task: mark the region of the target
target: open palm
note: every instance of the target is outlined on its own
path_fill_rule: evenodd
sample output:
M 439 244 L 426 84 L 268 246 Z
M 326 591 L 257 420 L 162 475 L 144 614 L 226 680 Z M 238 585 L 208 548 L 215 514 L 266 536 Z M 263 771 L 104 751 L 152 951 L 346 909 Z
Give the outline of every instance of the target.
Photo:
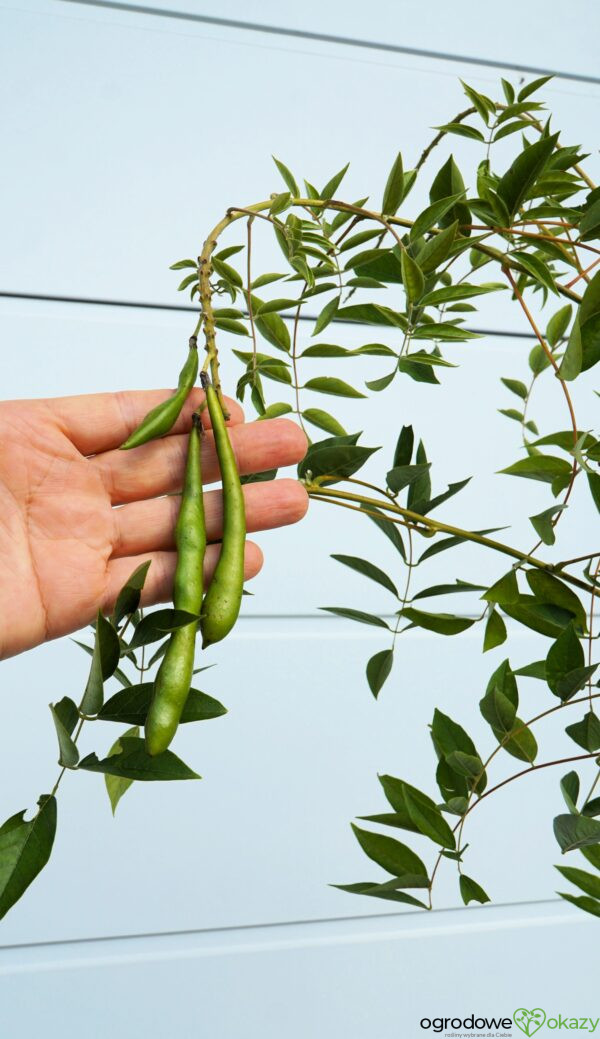
M 126 453 L 117 449 L 147 411 L 170 394 L 165 390 L 94 395 L 0 403 L 0 659 L 76 630 L 93 620 L 99 606 L 108 611 L 125 579 L 143 560 L 151 560 L 142 603 L 149 604 L 170 600 L 175 562 L 173 532 L 181 488 L 191 414 L 202 400 L 201 390 L 194 390 L 169 437 Z M 285 418 L 244 424 L 241 409 L 230 400 L 232 442 L 241 473 L 258 472 L 298 462 L 307 447 L 303 432 Z M 297 521 L 306 512 L 307 496 L 302 486 L 292 479 L 246 485 L 247 530 L 254 531 Z M 218 542 L 222 524 L 222 502 L 219 490 L 205 496 L 208 541 Z M 219 470 L 210 430 L 203 444 L 203 479 L 206 484 L 219 479 Z M 262 553 L 256 544 L 246 542 L 245 578 L 253 577 L 262 567 Z M 219 555 L 219 544 L 210 544 L 205 558 L 208 577 Z M 208 415 L 203 411 L 203 423 L 209 425 Z

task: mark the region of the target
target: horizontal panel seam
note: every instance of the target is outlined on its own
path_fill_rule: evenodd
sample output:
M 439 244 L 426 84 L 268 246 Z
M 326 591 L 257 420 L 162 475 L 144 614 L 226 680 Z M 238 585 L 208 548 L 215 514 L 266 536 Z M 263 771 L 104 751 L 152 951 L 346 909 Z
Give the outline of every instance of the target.
M 417 914 L 411 911 L 341 916 L 331 917 L 289 920 L 264 923 L 239 924 L 216 927 L 135 933 L 48 941 L 15 943 L 8 945 L 0 945 L 0 953 L 13 950 L 64 946 L 157 938 L 179 937 L 210 934 L 216 935 L 239 931 L 270 930 L 292 927 L 330 924 L 357 923 L 363 921 L 373 921 L 412 917 L 417 920 Z M 563 905 L 561 899 L 547 899 L 494 903 L 493 910 L 502 909 L 515 909 L 528 906 Z M 452 913 L 468 914 L 472 917 L 476 912 L 479 916 L 483 910 L 458 906 L 429 911 L 428 917 L 438 917 Z M 486 915 L 490 915 L 490 908 L 486 908 Z

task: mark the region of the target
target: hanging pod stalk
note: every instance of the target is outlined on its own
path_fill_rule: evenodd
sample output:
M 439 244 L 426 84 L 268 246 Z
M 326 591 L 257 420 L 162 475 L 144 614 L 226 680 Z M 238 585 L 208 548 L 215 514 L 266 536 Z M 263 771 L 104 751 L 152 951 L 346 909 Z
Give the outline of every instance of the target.
M 210 584 L 203 603 L 201 625 L 204 647 L 219 641 L 227 635 L 234 625 L 239 613 L 243 590 L 244 568 L 244 552 L 246 531 L 245 508 L 242 488 L 235 458 L 224 417 L 216 392 L 206 373 L 202 371 L 201 376 L 214 435 L 216 450 L 221 472 L 223 501 L 223 531 L 221 552 Z
M 153 439 L 161 437 L 168 433 L 176 421 L 195 382 L 198 371 L 198 354 L 196 337 L 192 336 L 189 341 L 188 355 L 179 376 L 177 389 L 172 396 L 149 411 L 142 421 L 121 446 L 120 450 L 128 450 L 142 445 Z
M 175 529 L 175 541 L 177 552 L 173 599 L 175 608 L 199 615 L 203 592 L 203 571 L 206 537 L 201 468 L 201 429 L 199 416 L 194 413 L 192 429 L 190 433 L 185 476 L 180 509 Z M 146 746 L 149 754 L 156 755 L 167 749 L 176 731 L 191 685 L 194 663 L 197 620 L 174 631 L 170 636 L 168 645 L 155 679 L 153 697 L 145 724 Z

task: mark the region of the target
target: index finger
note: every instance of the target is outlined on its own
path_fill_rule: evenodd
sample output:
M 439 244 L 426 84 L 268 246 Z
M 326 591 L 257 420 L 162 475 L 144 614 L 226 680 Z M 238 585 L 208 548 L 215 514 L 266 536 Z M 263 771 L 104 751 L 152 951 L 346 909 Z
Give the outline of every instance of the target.
M 165 389 L 143 391 L 120 391 L 113 393 L 100 393 L 47 399 L 43 402 L 49 407 L 60 428 L 82 454 L 87 456 L 119 447 L 127 438 L 151 409 L 170 397 L 174 391 Z M 198 386 L 191 391 L 179 416 L 170 433 L 183 434 L 191 428 L 191 414 L 204 401 L 204 393 Z M 237 403 L 229 398 L 225 398 L 230 415 L 230 424 L 238 424 L 244 421 L 243 411 Z M 205 426 L 210 426 L 208 415 L 203 410 L 202 421 Z

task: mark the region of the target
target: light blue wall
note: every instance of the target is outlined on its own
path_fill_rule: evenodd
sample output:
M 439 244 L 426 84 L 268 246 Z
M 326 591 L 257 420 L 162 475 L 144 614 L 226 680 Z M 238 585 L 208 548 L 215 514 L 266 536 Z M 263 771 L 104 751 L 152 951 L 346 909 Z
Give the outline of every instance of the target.
M 178 736 L 177 750 L 205 776 L 201 784 L 136 785 L 112 818 L 99 776 L 71 776 L 61 789 L 58 836 L 50 865 L 0 927 L 0 1037 L 194 1037 L 226 1039 L 416 1038 L 425 1015 L 511 1014 L 518 1005 L 592 1014 L 588 985 L 597 937 L 593 922 L 555 898 L 557 849 L 548 822 L 560 805 L 556 776 L 543 772 L 509 788 L 473 822 L 471 871 L 495 899 L 493 907 L 463 909 L 450 868 L 441 877 L 435 913 L 398 912 L 333 890 L 327 884 L 370 878 L 369 870 L 347 827 L 352 816 L 383 810 L 376 773 L 388 771 L 428 787 L 432 756 L 427 728 L 435 702 L 466 724 L 484 747 L 490 742 L 475 706 L 500 650 L 481 658 L 479 630 L 448 641 L 416 631 L 404 637 L 394 675 L 376 705 L 363 678 L 365 660 L 384 644 L 378 633 L 323 616 L 317 606 L 337 603 L 387 612 L 391 603 L 328 558 L 330 550 L 361 554 L 363 531 L 352 518 L 314 503 L 301 528 L 258 536 L 267 558 L 227 653 L 206 677 L 205 688 L 228 704 L 229 716 Z M 253 201 L 280 187 L 270 152 L 319 185 L 349 159 L 348 196 L 378 195 L 398 148 L 412 165 L 437 124 L 465 106 L 457 76 L 490 93 L 502 70 L 465 60 L 505 61 L 593 78 L 600 16 L 595 5 L 579 0 L 549 21 L 546 4 L 506 2 L 500 12 L 468 0 L 456 4 L 399 2 L 305 4 L 161 4 L 163 8 L 461 56 L 462 61 L 48 0 L 16 4 L 0 3 L 4 155 L 0 165 L 2 396 L 19 398 L 163 385 L 173 379 L 169 350 L 179 351 L 190 330 L 190 315 L 134 305 L 178 302 L 169 262 L 192 253 L 228 204 Z M 492 335 L 446 352 L 460 367 L 444 376 L 443 392 L 405 380 L 394 395 L 336 408 L 348 428 L 365 427 L 364 441 L 391 445 L 403 422 L 425 433 L 435 472 L 477 479 L 441 516 L 478 527 L 512 522 L 514 543 L 530 542 L 527 517 L 547 504 L 543 489 L 493 476 L 517 455 L 511 427 L 494 409 L 509 406 L 497 379 L 524 373 L 529 340 Z M 81 689 L 87 661 L 66 639 L 1 664 L 3 753 L 0 765 L 0 819 L 33 802 L 56 771 L 48 702 Z M 596 150 L 588 130 L 597 123 L 599 83 L 559 77 L 544 90 L 567 139 Z M 468 546 L 440 558 L 431 580 L 492 580 L 504 565 Z M 493 332 L 524 331 L 521 319 L 493 296 L 476 321 Z M 559 546 L 562 556 L 575 554 L 596 518 L 584 505 Z M 511 658 L 517 665 L 539 656 L 545 641 L 523 631 L 514 634 Z M 557 427 L 558 389 L 549 379 L 535 413 Z M 378 357 L 347 370 L 358 382 L 387 370 Z M 582 429 L 594 424 L 592 384 L 581 389 Z M 473 143 L 456 137 L 451 146 L 460 163 L 473 168 Z M 276 253 L 256 235 L 256 267 L 277 264 Z M 536 683 L 527 683 L 528 713 L 548 705 Z M 383 539 L 369 553 L 383 567 L 395 565 Z M 58 301 L 42 297 L 80 298 L 129 303 L 127 307 Z M 335 329 L 348 346 L 362 342 L 361 329 Z M 548 723 L 548 753 L 565 745 Z M 237 365 L 224 358 L 225 382 L 232 384 Z M 437 169 L 450 150 L 445 144 L 434 161 Z M 318 375 L 320 361 L 302 375 Z

